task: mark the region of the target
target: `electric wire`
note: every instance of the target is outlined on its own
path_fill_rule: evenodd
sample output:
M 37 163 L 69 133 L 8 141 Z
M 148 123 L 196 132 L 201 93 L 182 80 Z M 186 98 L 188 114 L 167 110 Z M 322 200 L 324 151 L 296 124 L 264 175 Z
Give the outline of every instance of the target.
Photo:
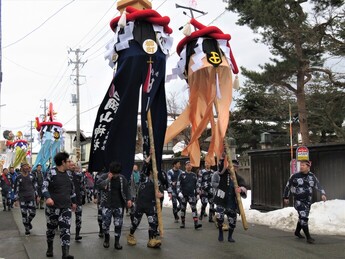
M 3 49 L 5 49 L 14 45 L 20 42 L 39 29 L 47 22 L 55 16 L 65 8 L 69 5 L 73 3 L 76 0 L 73 0 L 66 4 L 54 13 L 43 22 L 37 27 L 22 37 L 15 41 L 3 47 Z
M 91 32 L 92 32 L 108 13 L 111 9 L 112 10 L 117 1 L 114 1 L 110 7 L 105 13 L 98 21 L 89 31 L 79 42 L 79 43 L 75 45 L 80 45 L 81 42 L 89 36 Z M 84 44 L 87 45 L 94 37 L 92 38 L 86 43 Z M 97 35 L 100 33 L 98 32 L 96 35 Z
M 21 68 L 22 68 L 22 69 L 37 75 L 44 77 L 53 77 L 53 75 L 49 75 L 38 72 L 33 70 L 21 65 L 14 61 L 4 56 L 2 57 L 7 60 L 9 62 Z

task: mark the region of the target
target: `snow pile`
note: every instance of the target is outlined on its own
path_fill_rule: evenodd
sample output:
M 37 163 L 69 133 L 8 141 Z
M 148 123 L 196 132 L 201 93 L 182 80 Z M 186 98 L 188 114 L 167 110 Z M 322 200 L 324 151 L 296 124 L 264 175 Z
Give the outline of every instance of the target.
M 340 200 L 337 199 L 324 202 L 323 201 L 314 203 L 311 207 L 311 211 L 309 217 L 309 226 L 311 233 L 323 235 L 345 235 L 345 200 Z M 253 224 L 265 225 L 269 227 L 291 232 L 295 230 L 298 218 L 297 211 L 292 207 L 288 207 L 281 209 L 268 212 L 262 212 L 250 209 L 251 195 L 251 191 L 248 191 L 246 199 L 242 199 L 243 205 L 248 223 Z M 171 208 L 172 204 L 166 192 L 165 195 L 163 206 Z M 197 206 L 199 212 L 200 212 L 201 204 L 199 200 Z M 188 205 L 187 211 L 191 211 Z M 238 217 L 239 222 L 242 217 Z

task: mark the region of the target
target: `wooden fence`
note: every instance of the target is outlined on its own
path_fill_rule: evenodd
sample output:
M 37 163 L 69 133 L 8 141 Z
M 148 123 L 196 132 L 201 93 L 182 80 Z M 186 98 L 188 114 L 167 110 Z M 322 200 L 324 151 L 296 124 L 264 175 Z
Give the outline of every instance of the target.
M 252 197 L 251 208 L 262 210 L 272 210 L 282 208 L 283 204 L 282 196 L 284 188 L 290 176 L 290 148 L 282 148 L 280 149 L 273 149 L 247 152 L 250 158 L 251 183 Z M 312 162 L 311 170 L 316 176 L 325 190 L 328 199 L 345 199 L 345 144 L 327 144 L 321 145 L 308 146 L 310 153 L 310 159 Z M 315 194 L 314 201 L 320 201 L 320 194 Z M 294 148 L 294 158 L 296 150 Z

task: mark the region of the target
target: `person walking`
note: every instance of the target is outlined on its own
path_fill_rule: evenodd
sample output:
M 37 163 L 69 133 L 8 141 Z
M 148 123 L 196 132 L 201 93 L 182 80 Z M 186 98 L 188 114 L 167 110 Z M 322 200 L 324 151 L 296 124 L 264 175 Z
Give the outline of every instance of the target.
M 56 166 L 47 172 L 47 175 L 43 183 L 42 192 L 43 195 L 46 200 L 46 205 L 45 212 L 47 223 L 47 228 L 46 235 L 48 248 L 46 254 L 47 257 L 53 257 L 53 242 L 56 230 L 59 226 L 60 232 L 60 238 L 62 250 L 62 259 L 72 259 L 75 257 L 69 254 L 70 242 L 70 231 L 72 211 L 76 211 L 76 195 L 74 191 L 74 187 L 72 177 L 68 171 L 70 162 L 69 154 L 65 152 L 59 152 L 54 157 L 54 161 Z
M 291 175 L 290 179 L 288 180 L 284 190 L 283 196 L 284 202 L 287 206 L 289 203 L 289 197 L 292 192 L 294 199 L 294 207 L 297 211 L 299 216 L 296 228 L 294 234 L 299 238 L 304 239 L 304 236 L 300 232 L 302 229 L 305 234 L 307 239 L 308 244 L 313 244 L 315 241 L 311 236 L 309 232 L 308 222 L 311 205 L 312 204 L 313 190 L 314 189 L 318 190 L 321 194 L 321 198 L 324 202 L 327 200 L 325 191 L 321 186 L 318 179 L 316 177 L 311 171 L 310 173 L 311 162 L 307 160 L 301 160 L 300 163 L 300 170 L 298 173 Z
M 198 215 L 196 207 L 197 197 L 200 193 L 200 188 L 197 176 L 196 174 L 192 172 L 192 166 L 190 161 L 185 161 L 185 172 L 181 173 L 177 181 L 177 192 L 181 202 L 181 224 L 180 228 L 185 228 L 185 219 L 187 203 L 189 203 L 192 211 L 192 215 L 194 223 L 194 228 L 197 229 L 201 228 L 203 226 L 198 221 Z
M 76 230 L 75 239 L 77 241 L 79 241 L 83 238 L 80 235 L 81 228 L 82 224 L 82 213 L 83 209 L 82 207 L 85 202 L 85 199 L 83 199 L 84 194 L 85 196 L 86 190 L 86 181 L 83 173 L 82 172 L 81 167 L 76 165 L 73 161 L 72 163 L 71 161 L 69 170 L 70 170 L 72 177 L 76 196 L 76 200 L 75 221 Z
M 121 173 L 122 168 L 120 163 L 115 161 L 110 163 L 109 168 L 108 174 L 104 174 L 98 179 L 97 184 L 98 188 L 103 190 L 102 198 L 101 202 L 102 210 L 102 224 L 104 236 L 104 241 L 103 245 L 105 248 L 109 248 L 109 244 L 110 236 L 109 231 L 111 223 L 112 218 L 114 218 L 114 225 L 115 241 L 114 248 L 118 250 L 122 249 L 120 242 L 121 233 L 123 222 L 124 210 L 125 206 L 130 207 L 132 206 L 130 191 L 128 183 L 125 177 Z
M 35 177 L 37 182 L 37 188 L 39 200 L 36 205 L 36 208 L 39 209 L 44 209 L 44 199 L 42 195 L 42 187 L 44 179 L 44 174 L 42 171 L 42 165 L 40 164 L 38 164 L 36 168 L 32 173 Z
M 97 184 L 97 183 L 100 178 L 102 174 L 106 174 L 108 173 L 102 171 L 96 173 L 94 181 L 94 185 L 93 189 L 94 191 L 93 196 L 93 201 L 97 206 L 97 220 L 99 228 L 99 231 L 98 236 L 101 238 L 105 237 L 104 236 L 102 224 L 103 220 L 102 219 L 102 208 L 101 203 L 103 190 L 98 187 Z M 85 195 L 84 197 L 84 202 L 85 200 Z M 105 189 L 104 191 L 106 191 Z
M 32 221 L 36 215 L 36 202 L 38 202 L 37 182 L 35 176 L 31 174 L 29 164 L 24 161 L 21 165 L 21 169 L 20 173 L 16 178 L 14 188 L 15 192 L 14 199 L 16 206 L 20 205 L 20 208 L 22 217 L 22 221 L 25 228 L 25 235 L 30 235 L 30 231 L 32 228 Z
M 169 197 L 172 202 L 172 209 L 175 221 L 175 223 L 178 223 L 179 218 L 178 213 L 180 211 L 181 207 L 181 203 L 177 194 L 177 184 L 178 178 L 182 172 L 180 169 L 181 164 L 179 160 L 174 160 L 172 166 L 174 167 L 167 172 L 168 188 L 168 193 Z
M 213 189 L 211 183 L 211 179 L 214 172 L 211 168 L 211 165 L 209 164 L 205 161 L 205 168 L 200 171 L 199 175 L 198 180 L 200 183 L 201 194 L 200 195 L 201 204 L 202 204 L 200 213 L 199 220 L 202 220 L 205 213 L 206 207 L 208 203 L 209 205 L 209 222 L 213 222 L 213 217 L 215 212 L 213 198 L 214 194 L 213 193 Z
M 86 181 L 86 198 L 88 203 L 90 203 L 92 200 L 93 195 L 94 179 L 91 173 L 90 173 L 87 168 L 84 172 L 84 174 Z
M 153 177 L 152 165 L 150 160 L 152 156 L 148 156 L 145 160 L 142 170 L 140 174 L 140 181 L 135 211 L 131 225 L 130 232 L 127 238 L 127 244 L 132 246 L 136 245 L 137 242 L 134 234 L 139 225 L 144 214 L 146 214 L 148 220 L 149 228 L 148 232 L 149 238 L 147 245 L 147 247 L 152 248 L 157 248 L 161 246 L 161 241 L 158 237 L 158 219 L 156 203 L 156 196 L 160 199 L 163 195 L 161 186 L 160 190 L 156 194 Z
M 130 177 L 130 181 L 131 199 L 133 204 L 131 208 L 130 209 L 126 208 L 126 209 L 127 214 L 129 209 L 130 210 L 129 215 L 130 213 L 131 220 L 133 220 L 134 210 L 137 197 L 140 180 L 140 170 L 139 172 L 138 167 L 135 163 L 133 166 L 133 169 Z
M 214 197 L 214 202 L 216 205 L 216 219 L 219 232 L 218 235 L 218 241 L 222 242 L 224 240 L 223 235 L 223 226 L 225 214 L 227 216 L 229 225 L 228 234 L 228 242 L 234 243 L 233 234 L 236 227 L 238 206 L 236 198 L 236 193 L 240 193 L 243 198 L 247 198 L 247 192 L 246 185 L 242 177 L 238 176 L 235 169 L 235 173 L 237 180 L 238 186 L 236 189 L 234 183 L 234 178 L 232 177 L 228 168 L 224 166 L 226 155 L 220 161 L 218 166 L 218 170 L 213 174 L 211 182 L 214 189 L 215 196 Z M 238 165 L 237 161 L 233 161 L 233 165 Z
M 14 197 L 15 191 L 14 187 L 15 181 L 17 177 L 19 174 L 19 169 L 14 169 L 13 165 L 12 167 L 11 165 L 9 168 L 9 174 L 8 174 L 11 179 L 11 190 L 10 195 L 11 203 L 10 207 L 13 208 L 14 202 Z
M 9 212 L 11 209 L 11 200 L 12 184 L 12 180 L 9 174 L 9 172 L 7 168 L 3 168 L 3 171 L 0 180 L 1 191 L 3 207 L 4 207 L 3 211 L 6 211 L 6 207 Z

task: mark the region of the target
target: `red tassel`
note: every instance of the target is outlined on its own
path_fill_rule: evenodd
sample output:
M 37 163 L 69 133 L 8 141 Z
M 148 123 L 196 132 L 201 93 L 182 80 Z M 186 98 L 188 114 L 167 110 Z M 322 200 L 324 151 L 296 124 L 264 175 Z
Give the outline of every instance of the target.
M 147 74 L 143 88 L 143 91 L 146 93 L 150 92 L 151 89 L 149 89 L 150 82 L 151 76 L 152 63 L 149 63 L 148 67 L 148 71 Z

